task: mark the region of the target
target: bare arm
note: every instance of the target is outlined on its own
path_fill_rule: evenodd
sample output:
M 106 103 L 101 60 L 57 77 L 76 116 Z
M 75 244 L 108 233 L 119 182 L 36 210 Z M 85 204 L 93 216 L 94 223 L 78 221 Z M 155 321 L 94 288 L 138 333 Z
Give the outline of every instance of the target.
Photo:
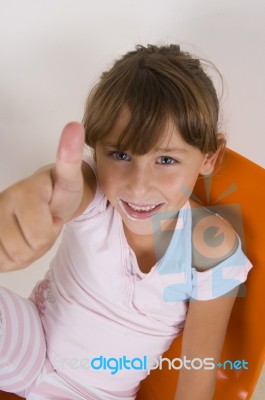
M 63 130 L 58 148 L 56 161 L 54 165 L 39 171 L 30 177 L 17 183 L 0 193 L 0 271 L 5 272 L 25 267 L 48 251 L 58 236 L 64 224 L 84 210 L 93 197 L 95 189 L 95 178 L 92 170 L 86 165 L 82 165 L 84 142 L 84 131 L 81 125 L 77 123 L 69 123 Z
M 210 358 L 215 367 L 211 369 L 188 369 L 182 368 L 180 371 L 176 395 L 174 400 L 211 400 L 215 391 L 216 377 L 216 365 L 219 361 L 229 319 L 234 302 L 238 291 L 238 287 L 230 292 L 219 298 L 203 301 L 199 301 L 192 299 L 189 305 L 183 336 L 182 349 L 182 357 L 186 356 L 187 360 Z M 231 225 L 218 216 L 216 216 L 204 209 L 197 208 L 193 201 L 193 245 L 193 264 L 197 270 L 202 271 L 212 268 L 233 254 L 237 247 L 238 243 L 235 233 Z M 223 236 L 223 240 L 219 248 L 212 244 L 210 238 L 204 247 L 202 245 L 201 232 L 206 232 L 210 226 L 218 227 L 218 233 Z M 197 251 L 203 249 L 203 254 Z M 196 228 L 200 226 L 200 231 Z M 216 237 L 212 237 L 213 242 Z M 214 254 L 211 253 L 214 248 Z
M 213 358 L 212 362 L 216 365 L 219 361 L 227 327 L 227 326 L 238 288 L 222 297 L 206 301 L 190 301 L 185 327 L 183 332 L 182 353 L 181 357 L 185 356 L 189 361 L 199 357 L 202 360 L 206 358 Z M 216 379 L 216 368 L 207 370 L 203 368 L 197 370 L 193 369 L 188 369 L 182 368 L 180 371 L 176 394 L 174 400 L 212 400 L 215 389 Z M 197 361 L 196 366 L 200 365 Z

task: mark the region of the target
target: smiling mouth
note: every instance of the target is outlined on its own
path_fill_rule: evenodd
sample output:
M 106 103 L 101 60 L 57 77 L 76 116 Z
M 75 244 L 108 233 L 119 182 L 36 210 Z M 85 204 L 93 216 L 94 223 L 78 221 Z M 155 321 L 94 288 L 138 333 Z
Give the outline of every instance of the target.
M 119 202 L 123 210 L 130 219 L 139 220 L 147 219 L 149 218 L 154 214 L 159 211 L 159 209 L 166 203 L 152 204 L 143 204 L 141 205 L 133 203 L 127 202 L 119 198 Z

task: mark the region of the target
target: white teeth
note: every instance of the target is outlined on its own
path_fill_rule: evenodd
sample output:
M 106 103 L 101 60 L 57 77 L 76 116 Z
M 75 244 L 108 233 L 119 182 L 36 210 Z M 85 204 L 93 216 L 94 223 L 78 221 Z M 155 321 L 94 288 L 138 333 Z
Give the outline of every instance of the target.
M 130 203 L 128 203 L 129 206 L 136 211 L 149 211 L 155 208 L 157 205 L 148 206 L 146 207 L 136 206 Z

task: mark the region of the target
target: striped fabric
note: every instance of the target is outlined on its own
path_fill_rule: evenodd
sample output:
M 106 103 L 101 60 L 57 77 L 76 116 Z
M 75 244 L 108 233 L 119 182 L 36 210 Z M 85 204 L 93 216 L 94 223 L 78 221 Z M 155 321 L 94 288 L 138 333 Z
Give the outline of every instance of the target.
M 0 287 L 0 389 L 8 392 L 17 393 L 21 393 L 32 384 L 39 374 L 43 366 L 46 352 L 46 344 L 40 319 L 37 311 L 35 305 L 28 300 L 4 288 Z
M 87 385 L 84 391 L 78 386 L 70 384 L 57 374 L 46 357 L 46 343 L 40 318 L 36 306 L 29 300 L 0 286 L 0 390 L 17 394 L 30 400 L 45 400 L 49 399 L 64 400 L 109 400 L 124 399 L 131 400 L 133 397 L 125 394 L 121 398 L 121 393 L 115 395 Z

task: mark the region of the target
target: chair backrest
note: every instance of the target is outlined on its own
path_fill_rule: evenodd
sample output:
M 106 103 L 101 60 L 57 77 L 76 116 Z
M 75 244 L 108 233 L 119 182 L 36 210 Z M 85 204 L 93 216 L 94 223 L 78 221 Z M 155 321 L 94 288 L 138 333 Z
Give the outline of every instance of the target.
M 222 400 L 226 398 L 237 400 L 250 399 L 260 374 L 265 358 L 265 314 L 264 310 L 265 294 L 265 189 L 265 170 L 261 167 L 231 150 L 227 148 L 221 165 L 214 174 L 212 178 L 199 178 L 194 189 L 194 195 L 207 207 L 217 212 L 233 224 L 235 229 L 241 237 L 245 252 L 254 266 L 243 289 L 245 288 L 245 293 L 241 292 L 241 296 L 236 299 L 229 324 L 220 362 L 227 360 L 234 361 L 238 360 L 242 363 L 232 364 L 227 362 L 224 367 L 218 369 L 216 391 L 213 400 Z M 162 369 L 153 371 L 142 383 L 136 400 L 173 400 L 175 392 L 178 374 L 177 370 Z M 180 356 L 181 337 L 177 337 L 164 356 L 173 359 Z M 248 363 L 243 365 L 242 360 Z
M 17 396 L 13 394 L 0 391 L 0 400 L 21 400 L 22 398 Z
M 225 218 L 231 222 L 240 235 L 247 255 L 254 265 L 250 272 L 246 285 L 246 293 L 244 297 L 238 297 L 234 306 L 228 328 L 221 359 L 220 361 L 229 360 L 233 361 L 238 360 L 248 362 L 248 369 L 220 369 L 217 381 L 217 387 L 214 400 L 222 400 L 226 398 L 237 400 L 250 399 L 261 371 L 265 357 L 265 331 L 264 308 L 265 291 L 263 286 L 265 281 L 265 230 L 263 226 L 265 222 L 265 170 L 252 162 L 231 150 L 227 148 L 222 165 L 214 175 L 212 181 L 201 178 L 197 182 L 194 193 L 206 206 L 213 207 Z M 149 377 L 142 382 L 140 390 L 137 396 L 137 400 L 172 400 L 176 386 L 178 370 L 153 370 Z M 177 337 L 164 356 L 172 359 L 179 356 L 181 345 L 181 337 Z M 19 398 L 0 391 L 0 400 L 14 400 Z

